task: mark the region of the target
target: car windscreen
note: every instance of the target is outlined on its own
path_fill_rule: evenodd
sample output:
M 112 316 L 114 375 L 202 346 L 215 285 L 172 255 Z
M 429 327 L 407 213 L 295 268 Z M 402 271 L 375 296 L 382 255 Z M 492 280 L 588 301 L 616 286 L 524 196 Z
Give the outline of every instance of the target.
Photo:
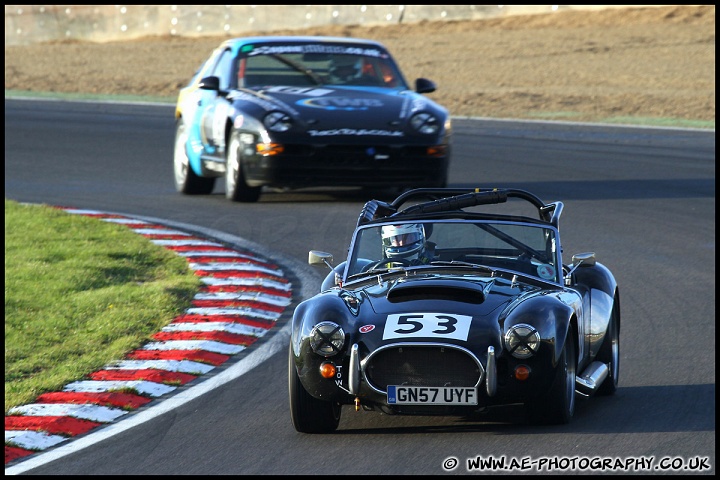
M 404 89 L 408 88 L 396 64 L 388 53 L 371 45 L 366 46 L 335 44 L 258 44 L 247 46 L 241 50 L 238 65 L 238 85 L 248 88 L 277 85 L 298 86 L 303 87 L 323 85 L 340 86 L 349 85 L 382 87 Z
M 355 275 L 372 268 L 402 267 L 433 264 L 433 262 L 463 262 L 514 271 L 553 282 L 560 282 L 562 270 L 558 258 L 557 231 L 549 226 L 499 221 L 453 221 L 405 222 L 361 227 L 357 230 L 351 246 L 346 275 Z M 403 238 L 414 239 L 418 225 L 424 241 L 400 245 Z M 393 241 L 390 236 L 398 238 Z

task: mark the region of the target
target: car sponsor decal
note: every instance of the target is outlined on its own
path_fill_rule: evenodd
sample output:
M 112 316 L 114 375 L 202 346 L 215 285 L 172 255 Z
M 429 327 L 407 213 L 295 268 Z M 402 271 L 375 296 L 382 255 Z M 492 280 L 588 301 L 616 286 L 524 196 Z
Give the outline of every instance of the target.
M 361 327 L 360 326 L 359 332 L 362 333 L 368 333 L 374 330 L 375 326 L 373 325 L 365 325 Z
M 409 115 L 409 113 L 411 101 L 409 98 L 405 98 L 403 102 L 403 104 L 401 108 L 399 117 L 402 118 L 407 118 Z
M 343 135 L 354 136 L 382 136 L 401 137 L 405 135 L 400 131 L 391 131 L 375 129 L 357 129 L 341 128 L 343 129 L 319 130 L 308 130 L 309 135 L 314 137 L 329 136 L 339 136 Z
M 465 315 L 438 313 L 403 313 L 388 315 L 385 325 L 383 336 L 383 340 L 390 339 L 429 338 L 451 339 L 467 341 L 472 317 Z
M 427 102 L 422 99 L 416 98 L 406 98 L 401 109 L 400 118 L 406 118 L 418 111 L 424 110 L 427 106 Z
M 299 115 L 297 111 L 284 103 L 278 102 L 276 103 L 261 99 L 256 96 L 243 92 L 231 92 L 226 98 L 230 100 L 237 100 L 246 101 L 257 105 L 267 111 L 278 110 L 282 110 L 295 116 Z
M 352 46 L 332 45 L 309 44 L 307 45 L 271 45 L 249 46 L 243 47 L 243 51 L 246 51 L 248 56 L 281 54 L 292 53 L 330 53 L 369 56 L 382 58 L 388 56 L 379 50 L 371 48 L 364 48 Z
M 334 93 L 334 90 L 321 88 L 303 87 L 277 86 L 264 89 L 265 92 L 280 93 L 295 94 L 316 97 Z
M 300 100 L 296 102 L 297 105 L 314 108 L 318 108 L 328 110 L 337 110 L 346 111 L 367 110 L 373 107 L 383 107 L 384 103 L 380 100 L 376 99 L 345 97 L 324 97 L 322 98 L 309 98 Z
M 411 112 L 414 112 L 425 109 L 427 105 L 427 102 L 422 99 L 416 98 L 412 100 L 411 108 Z
M 214 144 L 219 148 L 224 148 L 225 144 L 225 126 L 229 113 L 229 105 L 225 103 L 219 103 L 214 110 L 212 121 L 212 139 Z

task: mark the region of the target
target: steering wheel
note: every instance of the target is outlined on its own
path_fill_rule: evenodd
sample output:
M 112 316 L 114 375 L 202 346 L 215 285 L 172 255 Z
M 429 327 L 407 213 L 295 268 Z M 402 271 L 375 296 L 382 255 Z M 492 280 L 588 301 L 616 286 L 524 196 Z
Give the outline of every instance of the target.
M 413 264 L 409 260 L 400 258 L 396 259 L 392 259 L 386 258 L 388 259 L 383 259 L 370 263 L 364 267 L 363 267 L 362 271 L 365 272 L 373 269 L 379 265 L 384 264 L 390 264 L 391 266 L 396 264 L 402 266 L 410 266 Z

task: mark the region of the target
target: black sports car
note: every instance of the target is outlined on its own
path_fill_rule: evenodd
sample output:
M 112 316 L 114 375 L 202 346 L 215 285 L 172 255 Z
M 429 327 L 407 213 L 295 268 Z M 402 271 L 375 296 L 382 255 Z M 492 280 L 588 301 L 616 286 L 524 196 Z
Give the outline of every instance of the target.
M 432 81 L 418 77 L 413 92 L 385 47 L 378 42 L 362 39 L 302 36 L 232 38 L 223 42 L 204 63 L 178 97 L 176 112 L 177 125 L 174 152 L 174 174 L 176 189 L 185 194 L 210 194 L 217 177 L 224 177 L 226 196 L 233 201 L 257 202 L 263 186 L 290 188 L 331 186 L 386 187 L 446 187 L 450 156 L 451 124 L 447 110 L 423 95 L 436 89 Z
M 563 263 L 559 226 L 563 202 L 546 203 L 532 193 L 516 189 L 419 189 L 407 191 L 390 203 L 372 199 L 363 206 L 346 260 L 332 268 L 333 255 L 314 250 L 309 253 L 309 264 L 331 267 L 319 294 L 300 303 L 294 312 L 289 353 L 289 397 L 292 422 L 299 432 L 330 432 L 338 427 L 342 404 L 389 414 L 470 416 L 491 406 L 523 404 L 531 422 L 568 423 L 574 414 L 576 395 L 613 394 L 619 382 L 620 292 L 611 271 L 596 260 L 595 253 L 574 254 L 571 263 Z

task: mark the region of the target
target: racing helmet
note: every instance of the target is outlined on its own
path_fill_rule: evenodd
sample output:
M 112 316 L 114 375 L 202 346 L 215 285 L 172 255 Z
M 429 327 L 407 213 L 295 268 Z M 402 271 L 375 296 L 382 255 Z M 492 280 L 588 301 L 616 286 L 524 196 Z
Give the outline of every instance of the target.
M 423 224 L 402 224 L 400 225 L 386 225 L 381 227 L 381 233 L 383 248 L 383 252 L 386 258 L 394 258 L 413 259 L 417 257 L 423 248 L 425 243 L 425 236 Z
M 334 55 L 329 68 L 329 73 L 334 77 L 342 81 L 347 81 L 359 77 L 361 73 L 362 58 L 354 55 Z

